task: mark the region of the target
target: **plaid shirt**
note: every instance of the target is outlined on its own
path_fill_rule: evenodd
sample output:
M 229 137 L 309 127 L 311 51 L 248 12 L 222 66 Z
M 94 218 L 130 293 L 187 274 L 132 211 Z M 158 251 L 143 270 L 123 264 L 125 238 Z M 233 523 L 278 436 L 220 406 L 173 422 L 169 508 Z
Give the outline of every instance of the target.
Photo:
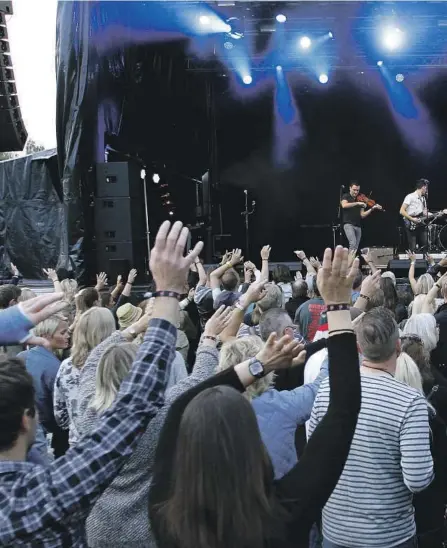
M 115 477 L 133 451 L 150 421 L 164 402 L 164 391 L 169 375 L 170 367 L 175 355 L 176 328 L 166 321 L 153 319 L 129 375 L 123 382 L 114 405 L 102 415 L 97 427 L 90 436 L 82 438 L 79 443 L 47 468 L 25 462 L 0 461 L 0 546 L 49 548 L 58 547 L 69 548 L 86 546 L 84 534 L 84 522 L 95 502 Z

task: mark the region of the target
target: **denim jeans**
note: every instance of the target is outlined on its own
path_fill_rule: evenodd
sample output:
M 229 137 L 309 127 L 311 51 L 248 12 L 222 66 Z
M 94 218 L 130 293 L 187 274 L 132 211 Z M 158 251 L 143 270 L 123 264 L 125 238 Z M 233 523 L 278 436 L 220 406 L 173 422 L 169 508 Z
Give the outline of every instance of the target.
M 349 250 L 356 253 L 359 247 L 362 233 L 361 227 L 347 223 L 343 225 L 344 231 L 349 243 Z
M 418 545 L 416 537 L 414 537 L 410 539 L 401 544 L 395 546 L 394 548 L 417 548 Z M 324 538 L 323 543 L 323 548 L 348 548 L 341 545 L 335 544 L 331 542 Z

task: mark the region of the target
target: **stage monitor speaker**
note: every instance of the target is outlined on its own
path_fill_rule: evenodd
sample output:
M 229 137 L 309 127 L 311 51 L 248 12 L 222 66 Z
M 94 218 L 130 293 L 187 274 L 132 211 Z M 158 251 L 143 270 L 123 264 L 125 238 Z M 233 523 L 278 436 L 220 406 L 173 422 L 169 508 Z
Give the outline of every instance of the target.
M 382 269 L 386 268 L 390 261 L 392 261 L 394 257 L 394 249 L 391 247 L 370 247 L 369 249 L 370 255 L 375 266 Z
M 110 197 L 128 197 L 142 199 L 143 195 L 143 190 L 144 180 L 141 179 L 141 166 L 135 163 L 125 162 L 110 162 L 108 163 L 99 163 L 96 167 L 96 179 L 97 183 L 96 194 L 97 198 Z
M 388 262 L 388 270 L 392 271 L 396 276 L 396 278 L 407 278 L 410 266 L 410 260 L 402 260 L 396 259 Z M 428 268 L 428 264 L 426 260 L 417 260 L 415 266 L 415 275 L 418 276 L 425 274 Z
M 130 241 L 110 243 L 104 242 L 96 242 L 96 264 L 98 272 L 105 272 L 108 276 L 110 285 L 114 284 L 118 275 L 126 277 L 132 268 L 136 268 L 138 272 L 138 278 L 141 278 L 145 271 L 145 260 L 144 239 L 137 241 Z
M 15 81 L 15 77 L 10 54 L 10 46 L 5 18 L 3 13 L 0 13 L 0 152 L 22 151 L 26 144 L 28 136 L 21 114 Z M 3 5 L 0 1 L 0 11 Z

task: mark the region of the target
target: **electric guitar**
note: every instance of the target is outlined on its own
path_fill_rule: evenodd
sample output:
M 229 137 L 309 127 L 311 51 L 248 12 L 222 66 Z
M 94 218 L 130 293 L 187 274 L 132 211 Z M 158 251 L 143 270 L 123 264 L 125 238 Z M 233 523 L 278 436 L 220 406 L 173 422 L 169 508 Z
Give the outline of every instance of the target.
M 405 218 L 404 219 L 405 226 L 411 231 L 413 231 L 422 226 L 427 226 L 428 224 L 445 215 L 447 215 L 447 210 L 443 210 L 433 214 L 426 215 L 422 214 L 412 216 L 415 218 L 420 219 L 420 223 L 416 223 Z

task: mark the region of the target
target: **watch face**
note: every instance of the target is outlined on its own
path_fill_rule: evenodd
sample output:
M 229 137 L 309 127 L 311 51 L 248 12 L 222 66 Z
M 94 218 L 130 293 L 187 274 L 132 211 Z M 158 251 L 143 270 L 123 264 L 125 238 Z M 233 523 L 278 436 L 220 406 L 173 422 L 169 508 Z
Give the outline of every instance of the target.
M 249 368 L 250 372 L 254 377 L 258 377 L 263 375 L 264 371 L 264 368 L 262 364 L 257 360 L 256 360 L 251 363 Z

